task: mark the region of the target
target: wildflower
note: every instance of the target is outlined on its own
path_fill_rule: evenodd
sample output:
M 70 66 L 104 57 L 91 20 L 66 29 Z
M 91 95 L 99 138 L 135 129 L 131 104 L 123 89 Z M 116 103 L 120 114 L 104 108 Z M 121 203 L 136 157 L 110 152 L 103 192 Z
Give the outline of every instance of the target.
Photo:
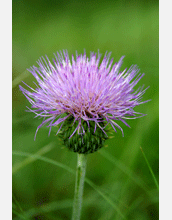
M 20 89 L 32 105 L 29 111 L 33 112 L 44 120 L 42 122 L 38 127 L 35 136 L 39 128 L 46 124 L 50 128 L 49 135 L 53 126 L 58 126 L 57 134 L 61 131 L 65 145 L 73 151 L 81 153 L 91 153 L 102 147 L 104 141 L 107 137 L 106 130 L 107 125 L 110 124 L 115 131 L 118 127 L 123 132 L 122 128 L 117 124 L 119 120 L 129 127 L 125 120 L 128 119 L 134 119 L 145 115 L 134 111 L 133 108 L 148 101 L 141 102 L 141 99 L 147 88 L 139 87 L 135 92 L 134 88 L 138 82 L 144 75 L 140 73 L 138 67 L 133 64 L 130 68 L 120 72 L 119 70 L 122 64 L 124 56 L 120 58 L 119 62 L 113 65 L 113 59 L 110 60 L 110 53 L 105 55 L 102 61 L 100 62 L 101 56 L 99 52 L 97 54 L 92 52 L 89 59 L 86 55 L 86 53 L 79 55 L 76 52 L 76 60 L 73 55 L 70 61 L 67 50 L 56 54 L 52 64 L 48 58 L 40 58 L 37 63 L 39 67 L 32 66 L 29 70 L 37 81 L 35 90 L 25 83 L 24 83 L 29 89 L 28 91 L 20 85 Z

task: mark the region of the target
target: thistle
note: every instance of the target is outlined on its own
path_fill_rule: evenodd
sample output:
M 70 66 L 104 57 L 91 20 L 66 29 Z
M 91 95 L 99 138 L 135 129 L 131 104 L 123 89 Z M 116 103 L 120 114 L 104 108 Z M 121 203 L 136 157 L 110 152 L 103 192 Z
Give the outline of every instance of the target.
M 35 89 L 23 82 L 29 89 L 28 90 L 20 86 L 21 90 L 31 104 L 29 111 L 34 112 L 37 117 L 43 118 L 42 122 L 38 127 L 36 131 L 35 138 L 39 128 L 47 124 L 50 133 L 52 127 L 58 127 L 57 134 L 59 133 L 65 144 L 71 151 L 78 153 L 78 162 L 76 183 L 74 204 L 73 219 L 80 219 L 80 215 L 83 189 L 86 163 L 86 154 L 95 152 L 103 146 L 104 142 L 107 138 L 107 126 L 110 124 L 116 133 L 116 127 L 123 132 L 122 128 L 117 124 L 120 121 L 130 128 L 125 119 L 136 119 L 145 115 L 141 113 L 135 112 L 134 107 L 146 102 L 141 100 L 147 88 L 140 87 L 136 90 L 133 89 L 139 81 L 144 75 L 140 73 L 136 65 L 133 65 L 127 70 L 120 71 L 124 56 L 120 58 L 119 62 L 113 64 L 113 59 L 110 60 L 110 53 L 106 53 L 101 61 L 101 54 L 91 52 L 89 59 L 85 53 L 80 55 L 76 54 L 76 59 L 74 56 L 70 59 L 67 51 L 64 51 L 56 54 L 52 64 L 48 58 L 41 57 L 38 61 L 38 67 L 34 66 L 28 69 L 37 81 Z
M 55 60 L 53 60 L 53 64 L 49 61 L 48 57 L 39 59 L 38 63 L 39 67 L 32 66 L 28 71 L 30 71 L 37 81 L 35 90 L 23 82 L 30 90 L 28 91 L 20 85 L 20 89 L 32 105 L 29 111 L 34 112 L 38 116 L 44 120 L 42 122 L 38 127 L 36 131 L 35 138 L 39 128 L 46 124 L 49 129 L 49 135 L 52 127 L 59 127 L 57 134 L 60 132 L 65 145 L 72 151 L 80 153 L 93 153 L 102 147 L 105 139 L 107 138 L 106 129 L 107 125 L 110 124 L 116 132 L 116 128 L 118 128 L 123 132 L 122 128 L 118 125 L 118 121 L 122 121 L 126 126 L 130 127 L 125 120 L 128 119 L 134 119 L 143 116 L 143 114 L 134 111 L 133 108 L 148 101 L 140 102 L 141 99 L 146 90 L 141 87 L 134 92 L 134 87 L 145 74 L 140 74 L 137 66 L 133 65 L 127 70 L 119 72 L 124 56 L 119 61 L 112 66 L 113 58 L 109 63 L 110 55 L 106 53 L 101 63 L 100 60 L 101 54 L 91 53 L 89 58 L 87 57 L 85 52 L 83 55 L 76 55 L 76 60 L 73 55 L 71 61 L 66 50 L 55 55 Z

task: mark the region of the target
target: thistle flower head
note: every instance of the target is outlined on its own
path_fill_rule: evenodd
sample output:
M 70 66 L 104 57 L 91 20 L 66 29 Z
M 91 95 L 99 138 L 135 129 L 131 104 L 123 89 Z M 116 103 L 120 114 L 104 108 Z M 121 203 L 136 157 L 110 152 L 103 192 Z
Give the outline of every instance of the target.
M 105 55 L 102 61 L 100 62 L 101 56 L 99 52 L 97 54 L 92 52 L 88 58 L 85 53 L 78 56 L 76 52 L 76 59 L 72 54 L 72 59 L 70 59 L 67 50 L 56 54 L 52 64 L 48 58 L 40 58 L 37 63 L 38 67 L 33 66 L 29 70 L 37 81 L 36 88 L 34 89 L 24 83 L 28 87 L 28 91 L 20 85 L 20 89 L 32 105 L 29 111 L 33 112 L 44 120 L 42 122 L 38 127 L 36 133 L 40 127 L 46 124 L 50 129 L 49 134 L 53 126 L 58 126 L 58 132 L 61 130 L 64 134 L 64 141 L 66 145 L 74 151 L 81 153 L 90 153 L 98 150 L 103 143 L 102 140 L 106 139 L 106 127 L 109 123 L 116 132 L 116 128 L 118 128 L 123 132 L 122 128 L 118 125 L 117 121 L 122 121 L 125 125 L 129 126 L 125 120 L 128 119 L 134 119 L 144 115 L 134 111 L 134 107 L 146 102 L 146 101 L 141 102 L 141 99 L 146 90 L 141 87 L 135 91 L 134 88 L 144 74 L 140 74 L 137 66 L 133 65 L 127 70 L 119 71 L 123 61 L 123 56 L 117 63 L 113 64 L 113 59 L 110 60 L 110 53 Z

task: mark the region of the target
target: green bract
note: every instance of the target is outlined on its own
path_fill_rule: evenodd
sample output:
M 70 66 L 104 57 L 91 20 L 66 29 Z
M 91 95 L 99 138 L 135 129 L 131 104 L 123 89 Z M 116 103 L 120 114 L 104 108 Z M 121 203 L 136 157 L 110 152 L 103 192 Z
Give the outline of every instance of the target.
M 78 123 L 75 123 L 74 125 L 74 117 L 70 116 L 65 122 L 62 127 L 60 134 L 60 136 L 63 141 L 65 146 L 70 150 L 74 152 L 76 152 L 80 154 L 87 154 L 96 152 L 98 150 L 103 147 L 104 142 L 107 138 L 106 134 L 103 132 L 101 128 L 97 127 L 95 131 L 95 122 L 91 121 L 90 123 L 89 121 L 89 128 L 87 122 L 83 120 L 82 121 L 81 123 L 85 131 L 85 133 L 80 134 L 80 130 L 74 133 L 74 132 L 78 125 Z M 104 128 L 105 124 L 104 122 L 99 122 L 100 126 Z

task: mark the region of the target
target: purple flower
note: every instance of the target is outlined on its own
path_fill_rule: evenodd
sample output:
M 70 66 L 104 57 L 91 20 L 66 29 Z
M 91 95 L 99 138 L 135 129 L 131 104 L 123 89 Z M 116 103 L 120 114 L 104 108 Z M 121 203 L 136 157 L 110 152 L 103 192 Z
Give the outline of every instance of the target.
M 102 61 L 100 61 L 101 57 L 100 53 L 97 54 L 92 52 L 89 59 L 85 53 L 80 55 L 76 55 L 76 60 L 72 54 L 72 58 L 70 61 L 67 50 L 56 54 L 54 59 L 52 64 L 48 58 L 44 59 L 42 56 L 37 63 L 38 67 L 33 66 L 29 70 L 37 81 L 36 87 L 35 89 L 23 82 L 29 89 L 28 91 L 20 85 L 20 89 L 32 105 L 29 111 L 33 112 L 44 120 L 42 122 L 38 127 L 36 133 L 40 127 L 46 124 L 50 128 L 49 133 L 54 125 L 59 127 L 57 134 L 59 132 L 67 120 L 72 117 L 74 128 L 69 137 L 70 138 L 76 133 L 84 135 L 85 133 L 85 128 L 83 125 L 83 121 L 90 129 L 90 124 L 94 124 L 94 133 L 98 127 L 105 133 L 105 128 L 109 123 L 116 132 L 116 127 L 123 131 L 117 122 L 121 121 L 129 127 L 125 120 L 128 119 L 134 119 L 143 116 L 143 114 L 134 111 L 133 108 L 148 101 L 141 101 L 142 96 L 145 92 L 147 88 L 143 90 L 143 86 L 134 91 L 134 88 L 138 82 L 144 75 L 144 74 L 139 73 L 137 66 L 133 65 L 130 68 L 120 72 L 119 70 L 122 64 L 124 56 L 120 59 L 118 63 L 113 64 L 113 59 L 109 60 L 111 55 L 106 53 Z

